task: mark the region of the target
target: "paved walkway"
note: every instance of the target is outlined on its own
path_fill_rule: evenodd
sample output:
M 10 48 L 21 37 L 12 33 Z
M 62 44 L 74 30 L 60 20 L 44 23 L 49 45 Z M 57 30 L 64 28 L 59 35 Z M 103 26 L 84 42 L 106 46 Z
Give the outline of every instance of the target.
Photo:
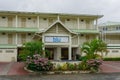
M 107 61 L 103 62 L 103 63 L 100 68 L 101 68 L 101 73 L 120 73 L 120 61 Z
M 30 74 L 28 72 L 24 70 L 24 68 L 25 64 L 23 63 L 16 62 L 12 62 L 10 63 L 0 63 L 0 75 L 25 75 Z

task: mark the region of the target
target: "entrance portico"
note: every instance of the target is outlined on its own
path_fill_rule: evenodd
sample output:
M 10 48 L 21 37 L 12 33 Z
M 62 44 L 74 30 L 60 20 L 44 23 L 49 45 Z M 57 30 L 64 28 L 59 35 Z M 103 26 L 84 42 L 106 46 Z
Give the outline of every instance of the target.
M 72 48 L 72 36 L 73 34 L 76 35 L 75 33 L 71 32 L 68 28 L 63 25 L 61 21 L 57 20 L 56 22 L 52 24 L 49 28 L 44 31 L 39 34 L 41 34 L 42 42 L 44 43 L 45 47 L 45 49 L 49 51 L 51 53 L 50 58 L 50 59 L 57 60 L 72 60 L 73 55 L 72 51 L 73 53 Z

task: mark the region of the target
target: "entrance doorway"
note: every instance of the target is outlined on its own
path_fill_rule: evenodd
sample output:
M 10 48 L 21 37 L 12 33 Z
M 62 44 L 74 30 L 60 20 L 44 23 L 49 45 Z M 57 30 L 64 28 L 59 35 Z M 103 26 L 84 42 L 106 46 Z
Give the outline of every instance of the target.
M 72 60 L 76 60 L 77 52 L 77 48 L 72 48 Z
M 49 54 L 49 58 L 48 56 L 49 60 L 53 60 L 54 58 L 54 48 L 45 48 L 46 52 L 47 50 Z
M 17 50 L 17 60 L 18 62 L 22 61 L 20 57 L 19 56 L 22 52 L 23 48 L 22 47 L 18 47 Z
M 61 48 L 61 60 L 68 60 L 68 48 Z

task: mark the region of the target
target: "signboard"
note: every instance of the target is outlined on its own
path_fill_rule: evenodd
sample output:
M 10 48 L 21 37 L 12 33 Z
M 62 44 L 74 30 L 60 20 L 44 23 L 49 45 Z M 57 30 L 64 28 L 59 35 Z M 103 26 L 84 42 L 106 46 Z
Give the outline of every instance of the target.
M 67 36 L 45 36 L 45 42 L 50 43 L 68 43 L 69 41 L 69 37 Z

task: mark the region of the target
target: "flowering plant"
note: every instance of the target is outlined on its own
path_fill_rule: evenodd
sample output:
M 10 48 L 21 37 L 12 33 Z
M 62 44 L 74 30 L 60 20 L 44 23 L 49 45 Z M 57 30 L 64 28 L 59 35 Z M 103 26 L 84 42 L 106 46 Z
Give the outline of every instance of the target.
M 93 72 L 98 72 L 99 67 L 102 63 L 102 60 L 98 59 L 91 59 L 87 61 L 87 63 L 92 73 Z
M 35 54 L 35 55 L 32 56 L 34 57 L 29 57 L 29 55 L 26 61 L 27 65 L 27 68 L 34 71 L 46 71 L 51 70 L 53 65 L 48 59 L 49 58 L 42 58 L 39 54 Z

